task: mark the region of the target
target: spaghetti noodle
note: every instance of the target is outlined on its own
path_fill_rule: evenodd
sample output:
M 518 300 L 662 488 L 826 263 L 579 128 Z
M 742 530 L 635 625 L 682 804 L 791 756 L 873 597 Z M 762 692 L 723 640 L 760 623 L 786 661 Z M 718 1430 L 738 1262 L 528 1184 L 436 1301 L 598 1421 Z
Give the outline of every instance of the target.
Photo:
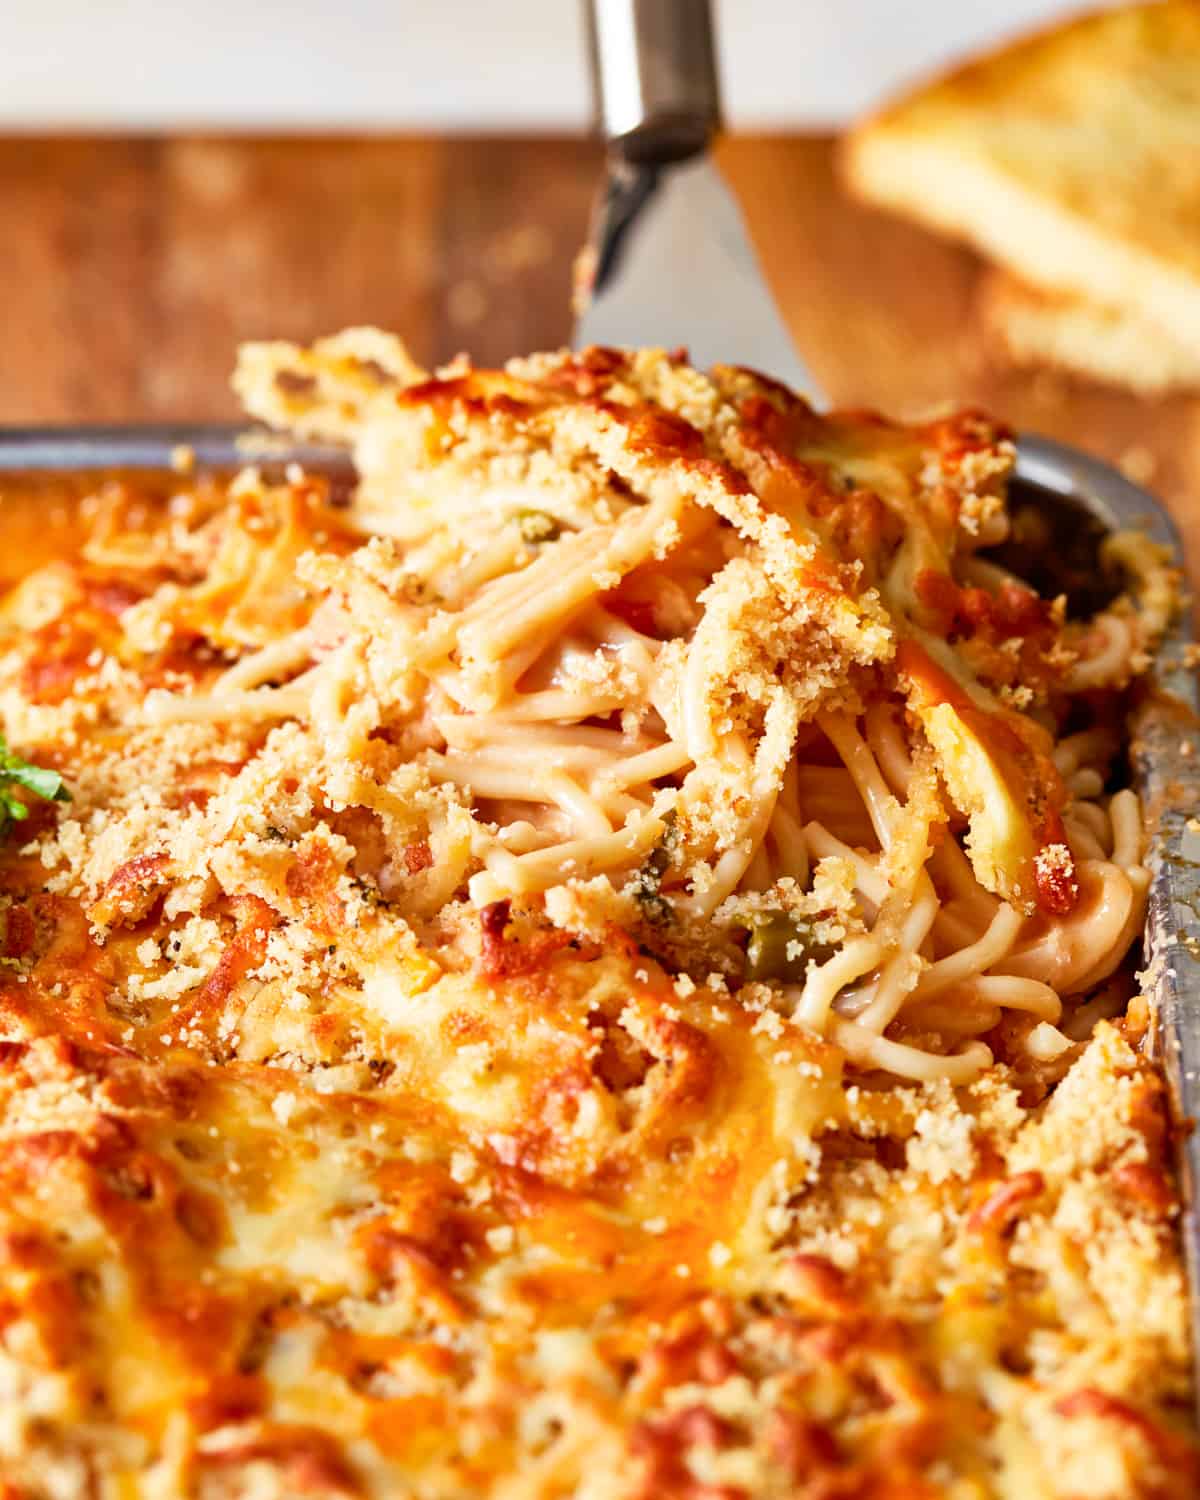
M 1120 697 L 1169 617 L 1171 577 L 1149 542 L 1122 536 L 1108 545 L 1129 576 L 1130 591 L 1095 620 L 1075 624 L 979 552 L 1004 536 L 1003 486 L 1012 453 L 1003 435 L 971 416 L 914 431 L 817 416 L 781 389 L 732 369 L 706 379 L 662 357 L 582 356 L 515 364 L 506 375 L 463 370 L 432 381 L 409 374 L 347 402 L 355 357 L 312 361 L 281 345 L 247 352 L 240 381 L 254 411 L 306 433 L 354 436 L 365 483 L 352 524 L 412 541 L 367 582 L 347 564 L 347 590 L 374 588 L 389 619 L 389 650 L 407 673 L 403 718 L 428 721 L 430 743 L 414 757 L 436 785 L 453 786 L 477 817 L 470 897 L 480 907 L 603 876 L 623 899 L 623 926 L 686 966 L 689 927 L 706 924 L 700 963 L 742 976 L 749 920 L 828 920 L 798 888 L 825 859 L 853 861 L 855 897 L 840 919 L 860 934 L 825 959 L 791 957 L 784 1004 L 813 1028 L 851 1041 L 855 1060 L 910 1077 L 962 1077 L 988 1064 L 996 1011 L 1020 1012 L 1052 1025 L 1119 965 L 1141 926 L 1147 883 L 1133 794 L 1110 789 Z M 294 649 L 291 681 L 245 693 L 255 659 L 239 664 L 209 692 L 152 705 L 156 717 L 312 719 L 315 696 L 345 665 L 301 636 L 263 650 L 264 669 Z M 436 526 L 447 472 L 458 483 L 454 509 Z M 648 858 L 654 863 L 653 922 L 642 901 Z M 931 994 L 944 996 L 932 1031 L 919 1022 Z

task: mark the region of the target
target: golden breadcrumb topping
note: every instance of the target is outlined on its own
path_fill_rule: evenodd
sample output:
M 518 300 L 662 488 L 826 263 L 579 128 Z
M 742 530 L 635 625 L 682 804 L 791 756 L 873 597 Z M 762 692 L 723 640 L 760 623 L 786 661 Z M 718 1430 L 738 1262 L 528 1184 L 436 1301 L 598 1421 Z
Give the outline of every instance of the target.
M 0 592 L 0 725 L 15 756 L 66 783 L 69 802 L 24 790 L 0 850 L 0 1489 L 2 1500 L 291 1500 L 295 1495 L 464 1500 L 999 1500 L 1176 1497 L 1200 1481 L 1190 1426 L 1186 1303 L 1164 1086 L 1141 1050 L 1150 1020 L 1131 969 L 1148 887 L 1138 798 L 1120 779 L 1128 697 L 1174 604 L 1169 570 L 1144 538 L 1111 541 L 1129 591 L 1085 621 L 1027 588 L 1006 565 L 1008 436 L 974 412 L 911 429 L 860 413 L 818 414 L 778 385 L 744 370 L 697 371 L 662 351 L 538 354 L 499 370 L 422 371 L 389 335 L 356 329 L 304 350 L 276 343 L 243 350 L 236 383 L 252 414 L 292 432 L 349 444 L 360 480 L 350 501 L 325 477 L 264 465 L 239 474 L 0 481 L 0 537 L 36 537 Z

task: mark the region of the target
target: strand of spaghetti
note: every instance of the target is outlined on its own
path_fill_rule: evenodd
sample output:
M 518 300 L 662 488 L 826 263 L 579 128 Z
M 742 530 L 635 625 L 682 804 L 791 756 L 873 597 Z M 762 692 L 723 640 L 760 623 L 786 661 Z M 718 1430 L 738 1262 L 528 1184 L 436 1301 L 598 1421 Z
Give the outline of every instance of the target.
M 1131 892 L 1131 898 L 1126 918 L 1108 950 L 1096 950 L 1099 955 L 1093 965 L 1075 979 L 1073 987 L 1076 993 L 1085 993 L 1112 975 L 1121 963 L 1137 935 L 1144 929 L 1146 909 L 1150 882 L 1150 872 L 1143 867 L 1135 866 L 1123 872 Z
M 544 640 L 531 640 L 525 648 L 482 670 L 472 663 L 453 666 L 445 661 L 426 661 L 419 665 L 431 682 L 436 682 L 441 691 L 469 714 L 492 714 L 500 709 L 505 699 L 510 700 L 513 686 L 550 644 Z
M 438 574 L 439 592 L 447 606 L 457 609 L 471 595 L 475 593 L 494 578 L 520 568 L 532 554 L 532 550 L 525 541 L 516 523 L 510 523 L 502 528 L 498 535 L 483 545 L 456 568 Z
M 819 1034 L 824 1034 L 828 1026 L 834 1000 L 843 988 L 876 967 L 886 951 L 884 941 L 872 933 L 851 940 L 825 963 L 810 967 L 799 995 L 795 1015 L 800 1022 Z
M 505 825 L 497 831 L 495 838 L 504 851 L 514 854 L 521 854 L 548 847 L 557 842 L 561 842 L 557 835 L 550 835 L 544 827 L 540 827 L 525 819 L 520 819 Z M 485 864 L 489 861 L 492 844 L 484 853 Z
M 719 744 L 719 759 L 728 766 L 735 768 L 739 774 L 748 776 L 752 772 L 755 762 L 755 755 L 745 737 L 739 733 L 729 733 L 722 737 Z
M 801 803 L 817 805 L 823 812 L 832 803 L 841 804 L 844 809 L 862 809 L 861 796 L 852 776 L 844 766 L 829 766 L 816 764 L 798 763 L 794 773 L 796 793 Z
M 468 713 L 494 713 L 499 711 L 499 706 L 491 694 L 481 706 L 478 685 L 472 682 L 467 673 L 454 665 L 444 664 L 424 664 L 421 669 L 431 683 L 435 686 L 459 709 Z
M 485 869 L 472 877 L 468 884 L 469 891 L 473 884 L 478 886 L 485 874 L 498 890 L 510 893 L 520 890 L 520 859 L 529 857 L 528 853 L 519 853 L 499 846 L 489 849 L 484 857 Z M 485 901 L 476 899 L 476 905 L 482 905 L 499 898 L 495 896 L 488 896 Z
M 1169 551 L 1143 533 L 1131 529 L 1110 534 L 1102 544 L 1104 560 L 1117 563 L 1124 571 L 1133 575 L 1135 580 L 1132 592 L 1139 612 L 1141 629 L 1147 644 L 1161 636 L 1177 607 L 1178 597 L 1175 585 L 1176 574 L 1171 565 Z
M 846 860 L 852 864 L 856 873 L 856 886 L 864 895 L 878 906 L 886 899 L 890 889 L 886 879 L 872 860 L 839 840 L 819 822 L 811 821 L 804 825 L 803 833 L 811 853 L 816 855 L 818 859 L 833 857 Z
M 1024 920 L 1021 914 L 1008 904 L 1002 904 L 985 931 L 977 940 L 933 964 L 921 977 L 913 998 L 927 998 L 985 971 L 1009 953 Z
M 900 1077 L 922 1082 L 946 1081 L 953 1085 L 969 1083 L 993 1063 L 993 1055 L 985 1043 L 970 1041 L 959 1053 L 940 1055 L 869 1033 L 856 1023 L 839 1019 L 834 1024 L 833 1039 L 854 1062 L 888 1071 Z
M 630 630 L 626 639 L 605 639 L 608 632 L 602 621 L 596 629 L 587 629 L 589 621 L 603 612 L 587 610 L 576 619 L 576 628 L 590 640 L 593 648 L 576 663 L 563 661 L 553 666 L 551 680 L 561 686 L 578 682 L 582 688 L 597 680 L 612 682 L 615 672 L 621 681 L 620 706 L 627 709 L 639 707 L 649 691 L 654 680 L 661 643 Z M 609 616 L 615 625 L 623 623 Z
M 1074 1041 L 1085 1041 L 1100 1020 L 1112 1019 L 1124 1012 L 1128 1002 L 1129 986 L 1120 976 L 1116 976 L 1074 1011 L 1062 1025 L 1063 1033 Z
M 1083 764 L 1097 766 L 1106 765 L 1119 747 L 1117 736 L 1108 728 L 1091 728 L 1065 737 L 1057 742 L 1052 753 L 1056 768 L 1065 780 Z
M 312 653 L 313 635 L 310 629 L 302 629 L 280 640 L 268 644 L 246 655 L 220 675 L 212 685 L 211 692 L 217 695 L 254 689 L 274 678 L 291 675 L 297 667 L 310 659 Z
M 1032 1029 L 1022 1040 L 1023 1046 L 1028 1055 L 1041 1062 L 1052 1063 L 1061 1058 L 1072 1046 L 1071 1040 L 1050 1023 L 1042 1022 Z
M 1108 812 L 1113 837 L 1112 860 L 1128 872 L 1141 866 L 1144 833 L 1140 807 L 1136 793 L 1128 789 L 1124 789 L 1114 794 L 1109 803 Z
M 551 769 L 577 773 L 600 772 L 616 764 L 616 756 L 611 752 L 586 746 L 551 746 L 539 751 L 535 745 L 510 744 L 500 747 L 459 750 L 452 747 L 439 756 L 435 751 L 427 758 L 431 772 L 438 780 L 462 780 L 470 782 L 478 776 L 524 776 L 528 784 L 534 784 L 542 771 Z
M 1022 589 L 1029 587 L 1018 575 L 992 561 L 975 556 L 971 556 L 962 562 L 958 571 L 961 581 L 967 585 L 985 588 L 988 592 L 995 593 L 1006 584 L 1011 585 L 1015 584 Z
M 620 830 L 607 836 L 573 840 L 517 857 L 501 877 L 490 869 L 477 873 L 468 883 L 469 897 L 476 906 L 482 906 L 509 896 L 538 893 L 570 879 L 585 880 L 596 874 L 626 869 L 644 856 L 664 835 L 665 825 L 660 817 L 651 812 L 629 822 Z
M 568 559 L 554 554 L 552 547 L 518 576 L 525 586 L 520 594 L 470 617 L 472 610 L 465 611 L 457 632 L 460 653 L 469 658 L 495 661 L 513 651 L 519 642 L 535 631 L 545 634 L 552 626 L 598 593 L 613 588 L 623 575 L 653 554 L 661 532 L 680 513 L 682 497 L 667 495 L 639 510 L 626 512 L 614 528 L 601 534 L 601 547 L 581 549 L 582 555 Z
M 694 890 L 686 905 L 695 916 L 708 917 L 735 888 L 745 873 L 764 837 L 775 805 L 784 768 L 790 756 L 800 712 L 792 696 L 779 687 L 767 707 L 762 734 L 755 751 L 748 794 L 750 813 L 742 819 L 742 827 L 719 857 L 703 890 Z M 726 743 L 732 748 L 737 742 L 737 737 L 728 735 Z
M 1068 692 L 1076 693 L 1116 684 L 1130 675 L 1135 647 L 1135 625 L 1132 619 L 1107 612 L 1094 618 L 1090 623 L 1082 644 L 1088 651 L 1072 664 L 1066 675 L 1065 685 Z
M 1076 803 L 1064 810 L 1062 817 L 1063 825 L 1069 847 L 1073 857 L 1078 862 L 1086 859 L 1103 860 L 1108 857 L 1108 852 L 1097 838 L 1092 828 L 1087 821 L 1079 818 L 1075 811 L 1081 804 Z
M 588 652 L 579 669 L 574 672 L 566 667 L 556 670 L 556 680 L 578 676 L 586 682 L 588 670 L 595 670 L 595 664 L 605 665 L 615 661 L 636 677 L 639 693 L 644 693 L 653 675 L 657 656 L 661 647 L 661 643 L 632 631 L 626 639 L 607 639 L 608 631 L 594 633 L 586 628 L 588 611 L 576 622 L 578 628 L 582 626 L 598 648 Z
M 472 710 L 477 711 L 489 711 L 511 697 L 518 681 L 546 655 L 553 645 L 549 632 L 541 634 L 534 633 L 502 657 L 481 660 L 467 655 L 463 662 L 464 678 L 473 691 Z
M 740 882 L 741 888 L 751 891 L 763 891 L 769 888 L 773 882 L 771 862 L 766 850 L 764 838 L 757 846 Z
M 691 758 L 685 746 L 673 741 L 627 756 L 594 776 L 594 787 L 598 792 L 622 788 L 672 775 L 691 763 Z
M 515 765 L 483 756 L 452 752 L 442 755 L 432 752 L 423 759 L 433 781 L 438 784 L 451 783 L 463 788 L 476 798 L 501 799 L 535 803 L 555 803 L 556 799 L 545 779 L 554 768 L 543 766 L 534 769 L 528 764 Z
M 261 688 L 217 694 L 186 694 L 157 690 L 147 695 L 140 719 L 147 725 L 162 726 L 174 724 L 241 721 L 256 722 L 308 717 L 315 674 L 320 668 L 315 668 L 281 688 Z
M 687 907 L 694 916 L 709 917 L 716 908 L 738 885 L 750 864 L 765 834 L 775 799 L 768 787 L 752 792 L 753 811 L 730 847 L 724 850 L 713 867 L 709 881 L 702 890 L 695 890 L 688 900 Z
M 591 568 L 604 552 L 611 538 L 613 527 L 603 527 L 580 533 L 570 533 L 543 548 L 539 557 L 525 568 L 489 582 L 465 608 L 456 612 L 442 612 L 428 623 L 418 643 L 417 661 L 434 661 L 449 655 L 454 649 L 464 629 L 511 615 L 532 604 L 541 592 L 565 575 L 574 578 L 581 567 Z
M 905 1021 L 922 1034 L 937 1034 L 940 1043 L 948 1045 L 951 1040 L 982 1036 L 999 1024 L 1003 1015 L 1002 1008 L 972 995 L 967 988 L 952 990 L 926 1001 L 912 1001 L 905 1013 Z
M 1107 858 L 1113 844 L 1113 828 L 1109 810 L 1093 801 L 1076 801 L 1068 805 L 1064 812 L 1064 817 L 1068 816 L 1087 830 L 1091 836 L 1105 851 L 1103 857 Z
M 849 773 L 842 767 L 799 765 L 796 772 L 799 805 L 818 814 L 823 825 L 849 845 L 874 850 L 879 844 L 868 812 Z
M 451 784 L 459 786 L 473 798 L 500 799 L 532 803 L 552 803 L 554 799 L 540 777 L 532 776 L 527 769 L 484 762 L 471 758 L 452 754 L 444 757 L 427 756 L 425 763 L 435 784 Z
M 633 671 L 627 656 L 635 649 L 629 645 L 621 647 L 595 641 L 584 627 L 584 622 L 589 611 L 586 607 L 574 615 L 557 636 L 550 640 L 540 658 L 543 677 L 539 677 L 538 686 L 556 685 L 565 686 L 578 679 L 585 684 L 594 683 L 599 673 L 610 673 L 614 667 L 624 666 L 623 697 L 627 699 L 639 689 L 632 688 L 632 679 L 641 684 L 641 674 Z M 649 671 L 654 666 L 650 660 Z
M 1103 792 L 1104 779 L 1093 767 L 1083 767 L 1074 772 L 1067 781 L 1068 792 L 1074 798 L 1082 800 L 1098 796 Z
M 560 672 L 559 667 L 563 660 L 596 662 L 596 654 L 583 652 L 554 633 L 571 624 L 572 617 L 569 611 L 562 619 L 548 624 L 545 629 L 534 629 L 514 644 L 507 654 L 496 656 L 482 656 L 473 651 L 469 641 L 459 641 L 464 678 L 473 692 L 472 711 L 490 711 L 511 700 L 519 682 L 530 673 L 540 682 L 560 680 L 570 672 Z M 626 689 L 621 706 L 626 706 L 631 690 Z
M 959 949 L 968 947 L 977 941 L 989 923 L 980 925 L 969 908 L 964 908 L 957 898 L 940 905 L 934 924 L 933 934 L 937 947 L 943 954 L 950 955 Z
M 551 688 L 523 694 L 517 694 L 489 713 L 492 723 L 536 723 L 560 721 L 577 721 L 582 719 L 607 716 L 628 705 L 625 695 L 613 692 Z
M 1057 1023 L 1062 1014 L 1062 1000 L 1051 986 L 1037 980 L 1012 976 L 980 974 L 962 983 L 961 990 L 977 998 L 1004 1008 L 1027 1011 L 1050 1023 Z
M 471 837 L 461 829 L 444 837 L 434 837 L 431 841 L 433 859 L 429 869 L 423 872 L 421 900 L 424 911 L 432 915 L 442 910 L 464 886 L 469 871 L 474 861 Z
M 798 729 L 796 744 L 782 776 L 777 805 L 799 826 L 803 822 L 798 790 L 798 764 L 797 759 L 804 726 Z
M 612 826 L 602 807 L 569 776 L 563 771 L 556 769 L 546 769 L 541 774 L 542 783 L 552 800 L 572 818 L 579 835 L 584 837 L 605 836 L 612 833 Z
M 1088 827 L 1098 841 L 1110 847 L 1113 841 L 1113 825 L 1108 807 L 1098 801 L 1086 800 L 1071 804 L 1068 810 Z
M 656 654 L 663 644 L 659 640 L 638 630 L 604 605 L 597 603 L 580 618 L 580 625 L 596 642 L 616 647 L 632 647 L 641 649 L 649 655 Z
M 597 751 L 608 757 L 625 756 L 635 760 L 642 751 L 653 752 L 663 747 L 650 745 L 642 737 L 630 738 L 619 730 L 584 724 L 531 726 L 494 722 L 491 714 L 464 715 L 452 714 L 434 714 L 432 722 L 452 749 L 465 749 L 503 747 L 505 754 L 524 749 L 536 752 L 553 759 L 549 752 L 557 749 Z
M 924 867 L 929 841 L 929 816 L 914 815 L 911 806 L 903 811 L 887 784 L 871 748 L 848 716 L 819 716 L 817 722 L 842 757 L 869 812 L 877 836 L 887 856 L 885 862 L 890 894 L 882 907 L 873 930 L 893 950 L 871 991 L 858 1023 L 881 1035 L 901 1008 L 920 975 L 919 949 L 924 945 L 938 911 L 938 899 Z
M 901 813 L 900 806 L 887 784 L 869 747 L 849 715 L 822 714 L 817 716 L 816 722 L 836 748 L 860 793 L 882 848 L 887 850 L 893 841 L 895 828 Z
M 644 796 L 639 796 L 626 792 L 618 791 L 598 792 L 594 786 L 589 789 L 589 793 L 603 810 L 612 824 L 621 825 L 634 815 L 641 815 L 649 809 L 653 796 L 657 789 L 647 784 L 644 788 Z
M 1124 954 L 1116 951 L 1135 905 L 1134 891 L 1127 874 L 1116 865 L 1105 861 L 1085 861 L 1077 868 L 1080 895 L 1073 912 L 1048 924 L 1041 936 L 1007 956 L 997 968 L 1000 974 L 1039 979 L 1061 994 L 1071 994 L 1081 988 L 1081 978 L 1111 960 L 1110 971 Z
M 807 842 L 802 826 L 780 797 L 777 801 L 771 817 L 766 836 L 773 848 L 779 875 L 792 877 L 802 886 L 808 882 L 810 871 Z
M 901 727 L 890 705 L 886 703 L 873 703 L 867 709 L 864 718 L 867 741 L 889 785 L 897 797 L 909 798 L 915 773 L 909 749 Z
M 363 642 L 351 637 L 332 652 L 321 670 L 314 674 L 308 714 L 314 730 L 321 739 L 323 753 L 351 762 L 362 758 L 368 733 L 375 724 L 364 722 L 362 693 L 363 681 Z
M 688 649 L 680 695 L 683 714 L 683 739 L 692 760 L 698 764 L 717 753 L 718 738 L 713 724 L 709 698 L 710 659 L 698 641 L 699 629 Z
M 614 535 L 615 527 L 610 524 L 579 531 L 566 531 L 552 542 L 545 544 L 526 567 L 487 584 L 462 612 L 459 625 L 474 623 L 529 602 L 535 598 L 547 579 L 603 554 Z
M 894 946 L 896 950 L 882 970 L 869 1003 L 856 1018 L 858 1024 L 877 1034 L 882 1034 L 894 1019 L 918 983 L 921 973 L 918 952 L 933 924 L 938 908 L 937 896 L 927 875 L 922 871 L 912 893 L 904 892 L 904 898 L 912 903 L 902 920 Z
M 932 850 L 929 867 L 936 882 L 950 898 L 961 904 L 964 913 L 970 913 L 978 929 L 982 930 L 990 923 L 1001 903 L 999 898 L 984 889 L 977 880 L 970 862 L 955 839 L 946 836 Z

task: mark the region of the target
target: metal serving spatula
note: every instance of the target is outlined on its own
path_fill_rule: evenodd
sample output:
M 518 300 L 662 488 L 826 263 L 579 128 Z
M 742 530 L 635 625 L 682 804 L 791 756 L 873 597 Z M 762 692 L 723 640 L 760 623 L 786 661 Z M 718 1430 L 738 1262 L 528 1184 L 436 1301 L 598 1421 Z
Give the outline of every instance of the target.
M 709 149 L 720 126 L 720 102 L 710 0 L 588 0 L 587 13 L 596 110 L 608 149 L 607 175 L 594 218 L 590 251 L 590 288 L 581 289 L 587 302 L 575 329 L 575 345 L 687 347 L 692 363 L 702 368 L 718 361 L 752 366 L 811 396 L 817 389 L 793 345 L 762 272 L 737 205 L 711 157 Z

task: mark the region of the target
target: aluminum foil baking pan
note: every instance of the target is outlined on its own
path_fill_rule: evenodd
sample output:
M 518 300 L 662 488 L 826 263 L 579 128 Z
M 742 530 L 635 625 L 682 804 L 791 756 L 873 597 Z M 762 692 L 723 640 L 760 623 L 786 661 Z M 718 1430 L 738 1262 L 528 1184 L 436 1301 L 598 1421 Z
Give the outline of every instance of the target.
M 1192 1291 L 1193 1349 L 1200 1355 L 1200 1137 L 1190 1126 L 1200 1113 L 1200 696 L 1190 658 L 1193 635 L 1187 615 L 1176 619 L 1158 649 L 1150 684 L 1135 709 L 1131 722 L 1130 763 L 1133 784 L 1142 801 L 1151 834 L 1147 861 L 1153 876 L 1144 944 L 1144 984 L 1154 1010 L 1152 1043 L 1167 1078 L 1180 1135 L 1178 1157 L 1183 1207 L 1181 1230 Z M 1106 580 L 1095 549 L 1107 531 L 1139 527 L 1171 551 L 1182 573 L 1183 553 L 1178 531 L 1159 502 L 1103 462 L 1044 438 L 1022 436 L 1009 500 L 1014 510 L 1032 504 L 1047 519 L 1053 540 L 1034 561 L 1038 588 L 1093 596 L 1079 605 L 1090 608 L 1101 602 Z M 317 444 L 297 444 L 237 426 L 172 426 L 0 428 L 0 472 L 76 473 L 92 470 L 232 470 L 251 462 L 270 468 L 296 462 L 343 479 L 353 474 L 346 450 Z

